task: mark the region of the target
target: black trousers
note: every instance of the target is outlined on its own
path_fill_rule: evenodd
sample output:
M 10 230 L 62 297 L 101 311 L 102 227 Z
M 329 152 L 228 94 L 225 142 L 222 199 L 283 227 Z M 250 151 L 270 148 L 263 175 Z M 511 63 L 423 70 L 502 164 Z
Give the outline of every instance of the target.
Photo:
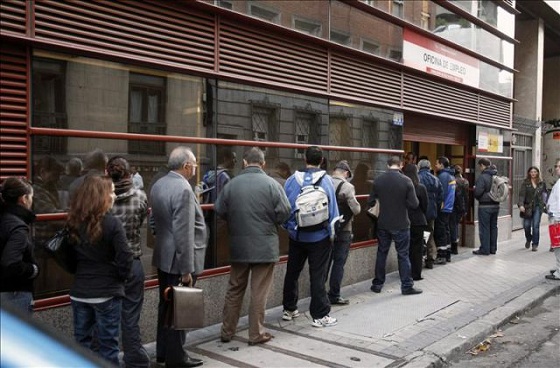
M 421 274 L 423 265 L 423 233 L 426 229 L 426 226 L 411 226 L 410 231 L 410 242 L 409 257 L 411 265 L 411 275 L 413 279 L 417 279 L 421 278 Z

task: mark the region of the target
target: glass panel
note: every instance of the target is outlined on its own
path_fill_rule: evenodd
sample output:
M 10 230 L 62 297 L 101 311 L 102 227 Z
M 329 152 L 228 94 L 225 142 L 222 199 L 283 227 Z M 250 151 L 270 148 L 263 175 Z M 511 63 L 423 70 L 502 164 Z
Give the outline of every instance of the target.
M 331 1 L 331 32 L 330 30 L 331 41 L 400 62 L 402 57 L 402 46 L 403 32 L 401 27 L 382 20 L 370 14 L 359 10 L 339 1 Z M 399 2 L 394 2 L 394 9 L 402 9 L 403 5 Z
M 515 16 L 496 4 L 494 1 L 488 0 L 481 0 L 477 1 L 467 0 L 450 0 L 450 2 L 462 8 L 487 23 L 497 28 L 502 32 L 511 37 L 515 36 L 514 28 L 515 22 Z
M 205 135 L 204 127 L 201 123 L 202 113 L 205 107 L 202 100 L 204 86 L 202 78 L 190 77 L 174 73 L 142 69 L 123 64 L 82 57 L 71 57 L 66 55 L 35 51 L 33 66 L 33 89 L 32 93 L 33 111 L 32 126 L 113 132 L 186 136 Z M 146 142 L 142 144 L 136 141 L 132 141 L 128 144 L 130 153 L 161 154 L 165 152 L 165 146 L 158 142 Z M 56 140 L 49 139 L 49 147 L 37 139 L 35 151 L 65 153 L 72 152 L 74 148 L 61 143 L 61 137 Z M 60 148 L 53 149 L 53 145 Z
M 151 187 L 156 181 L 167 173 L 166 167 L 169 152 L 180 144 L 174 143 L 164 143 L 165 151 L 160 155 L 129 154 L 126 150 L 127 141 L 121 140 L 78 138 L 68 137 L 68 143 L 69 151 L 65 154 L 46 155 L 39 152 L 32 151 L 32 157 L 34 196 L 34 212 L 39 213 L 54 213 L 66 211 L 68 207 L 69 192 L 72 188 L 72 184 L 77 178 L 98 166 L 102 170 L 105 164 L 104 155 L 109 157 L 118 156 L 125 157 L 143 178 L 144 190 L 149 197 Z M 52 262 L 44 253 L 41 245 L 53 235 L 55 231 L 63 227 L 64 221 L 40 221 L 35 224 L 35 232 L 34 237 L 35 251 L 41 267 L 41 272 L 35 285 L 36 297 L 47 297 L 67 292 L 73 279 Z M 142 260 L 147 278 L 152 278 L 156 276 L 156 270 L 151 267 L 151 257 L 154 245 L 154 239 L 145 221 L 141 229 L 142 253 Z M 206 149 L 204 145 L 197 145 L 185 144 L 192 148 L 198 159 Z M 201 178 L 201 172 L 197 169 L 197 175 L 190 180 L 193 187 Z M 46 141 L 56 137 L 41 136 L 33 138 L 32 143 L 34 147 L 35 140 Z M 101 160 L 96 160 L 97 156 L 90 154 L 95 150 L 101 150 Z

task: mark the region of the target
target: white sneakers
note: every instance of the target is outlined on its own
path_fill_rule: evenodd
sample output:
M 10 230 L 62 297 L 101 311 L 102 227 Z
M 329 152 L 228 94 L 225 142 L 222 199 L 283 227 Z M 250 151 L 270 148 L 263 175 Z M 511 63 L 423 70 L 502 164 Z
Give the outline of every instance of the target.
M 336 318 L 327 315 L 320 319 L 313 319 L 312 324 L 313 327 L 328 327 L 337 325 L 338 322 Z
M 319 319 L 313 319 L 311 323 L 313 327 L 327 327 L 334 326 L 338 323 L 337 319 L 328 315 L 325 316 Z M 297 309 L 293 311 L 284 310 L 283 312 L 282 319 L 286 321 L 290 321 L 300 316 L 299 312 Z
M 299 312 L 297 309 L 293 311 L 284 310 L 283 313 L 282 319 L 286 321 L 291 321 L 291 320 L 300 316 Z

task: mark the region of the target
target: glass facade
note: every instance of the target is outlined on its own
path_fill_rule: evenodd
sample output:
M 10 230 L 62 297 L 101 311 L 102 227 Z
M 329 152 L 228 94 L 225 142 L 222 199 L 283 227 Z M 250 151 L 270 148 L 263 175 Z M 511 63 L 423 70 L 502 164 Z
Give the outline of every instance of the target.
M 328 171 L 341 159 L 346 159 L 355 170 L 353 181 L 363 204 L 367 198 L 373 178 L 385 169 L 387 154 L 370 152 L 361 148 L 402 149 L 402 126 L 393 125 L 394 110 L 333 101 L 323 98 L 162 71 L 84 57 L 35 51 L 32 65 L 32 127 L 60 129 L 61 134 L 32 136 L 32 176 L 35 189 L 34 211 L 39 214 L 63 214 L 68 209 L 71 184 L 76 178 L 99 165 L 92 152 L 100 150 L 108 156 L 124 156 L 142 177 L 148 198 L 153 183 L 166 173 L 167 155 L 177 145 L 184 144 L 192 147 L 200 166 L 191 182 L 194 189 L 207 172 L 226 170 L 230 179 L 239 173 L 244 150 L 254 142 L 265 150 L 268 174 L 281 180 L 280 168 L 288 168 L 290 173 L 304 166 L 302 145 L 318 144 L 326 147 Z M 42 271 L 36 285 L 36 299 L 66 293 L 73 279 L 42 253 L 41 245 L 63 226 L 64 219 L 46 221 L 42 219 L 35 224 L 36 251 Z M 206 262 L 206 269 L 228 265 L 229 259 L 227 228 L 225 223 L 213 215 L 210 202 L 204 207 L 210 236 Z M 156 271 L 150 264 L 155 240 L 145 222 L 142 229 L 142 261 L 148 278 L 154 278 Z M 362 214 L 355 220 L 362 225 L 355 235 L 355 241 L 371 240 L 371 222 Z M 91 136 L 86 138 L 62 134 L 67 129 L 83 131 Z M 288 241 L 286 232 L 281 231 L 281 254 L 287 254 Z M 226 142 L 190 143 L 189 138 L 222 139 Z M 186 137 L 186 143 L 160 137 Z M 134 135 L 112 137 L 111 134 L 130 133 Z

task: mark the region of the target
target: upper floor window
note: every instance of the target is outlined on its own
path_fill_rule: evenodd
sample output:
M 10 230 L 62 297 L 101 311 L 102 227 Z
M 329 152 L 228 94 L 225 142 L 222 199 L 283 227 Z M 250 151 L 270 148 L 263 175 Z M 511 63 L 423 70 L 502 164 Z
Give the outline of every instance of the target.
M 249 4 L 249 15 L 274 23 L 280 23 L 280 14 L 275 10 L 268 8 L 266 8 L 260 5 L 253 4 Z
M 333 42 L 344 45 L 350 45 L 351 37 L 347 34 L 340 32 L 339 32 L 332 30 L 330 33 L 330 40 Z
M 218 6 L 228 9 L 233 9 L 233 4 L 232 0 L 215 0 L 215 4 Z
M 361 49 L 366 52 L 376 55 L 380 55 L 381 48 L 380 48 L 379 44 L 369 41 L 365 40 L 361 40 Z
M 165 78 L 134 73 L 130 73 L 129 90 L 129 132 L 134 133 L 166 135 L 165 109 L 165 95 L 166 82 Z M 158 155 L 165 154 L 165 142 L 134 141 L 129 141 L 129 153 L 134 153 L 153 154 Z
M 294 16 L 293 23 L 293 28 L 298 31 L 312 35 L 321 37 L 322 29 L 321 23 L 315 22 L 316 21 L 307 20 L 295 17 Z
M 395 17 L 403 18 L 404 14 L 404 1 L 402 0 L 393 0 L 391 6 L 391 11 L 392 15 L 397 16 Z

